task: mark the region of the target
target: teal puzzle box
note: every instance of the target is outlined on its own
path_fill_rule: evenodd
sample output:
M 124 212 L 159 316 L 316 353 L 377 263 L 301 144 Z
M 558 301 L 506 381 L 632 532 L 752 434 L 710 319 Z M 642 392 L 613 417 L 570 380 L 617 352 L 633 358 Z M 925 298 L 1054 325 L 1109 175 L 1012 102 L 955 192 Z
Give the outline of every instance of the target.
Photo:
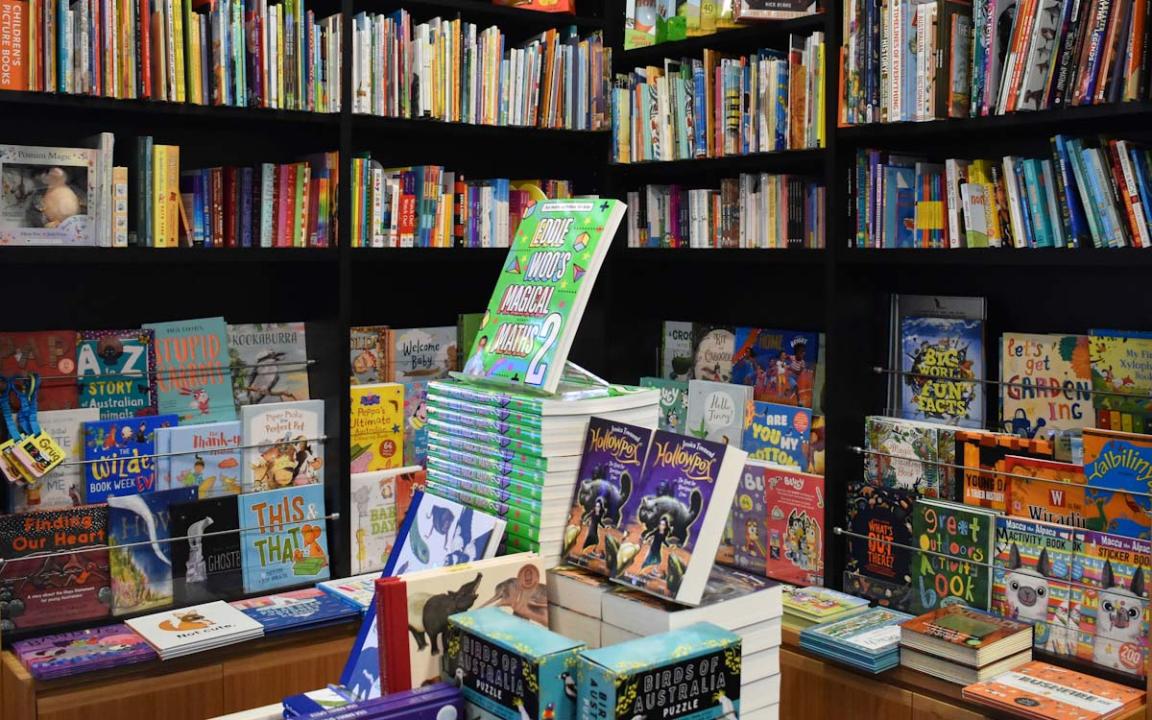
M 465 701 L 469 704 L 468 717 L 486 720 L 573 720 L 576 716 L 576 657 L 585 644 L 550 631 L 538 625 L 494 607 L 475 610 L 451 616 L 442 664 L 443 679 L 461 686 Z
M 581 720 L 632 720 L 636 718 L 658 718 L 662 720 L 708 720 L 739 717 L 740 706 L 741 666 L 741 637 L 712 624 L 701 622 L 674 631 L 580 653 L 578 670 L 579 696 L 577 717 Z

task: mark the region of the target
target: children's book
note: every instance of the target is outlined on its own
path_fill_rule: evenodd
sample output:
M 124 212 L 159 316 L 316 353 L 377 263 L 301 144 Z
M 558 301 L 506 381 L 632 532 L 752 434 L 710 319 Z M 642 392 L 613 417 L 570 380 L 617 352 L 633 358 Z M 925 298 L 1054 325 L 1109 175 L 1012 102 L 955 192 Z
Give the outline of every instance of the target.
M 699 439 L 731 445 L 737 448 L 741 447 L 743 441 L 745 412 L 752 395 L 751 388 L 706 380 L 690 380 L 688 398 L 687 433 Z
M 664 321 L 663 328 L 661 351 L 661 378 L 674 381 L 685 382 L 692 378 L 694 366 L 693 324 L 689 322 L 671 321 Z
M 424 486 L 424 469 L 418 466 L 407 466 L 388 470 L 351 474 L 349 491 L 351 520 L 349 525 L 352 573 L 359 574 L 382 570 L 393 548 L 399 525 L 405 519 L 398 512 L 398 497 L 411 497 L 413 487 Z
M 42 383 L 37 399 L 38 411 L 73 409 L 78 407 L 78 392 L 76 378 L 76 365 L 77 333 L 71 330 L 0 333 L 0 373 L 17 381 L 17 385 L 23 387 L 21 379 L 38 374 Z
M 13 643 L 12 650 L 23 665 L 37 680 L 46 680 L 156 659 L 156 654 L 144 640 L 123 623 L 45 636 Z
M 129 619 L 126 623 L 150 644 L 164 660 L 170 659 L 258 637 L 264 633 L 260 623 L 221 600 Z
M 1051 720 L 1107 720 L 1142 702 L 1145 696 L 1145 692 L 1087 674 L 1033 660 L 1028 664 L 985 681 L 969 685 L 962 690 L 964 699 L 1005 711 L 1010 714 L 1019 713 L 1019 708 L 1028 708 L 1029 717 Z
M 983 387 L 981 382 L 984 378 L 983 335 L 983 321 L 954 318 L 926 317 L 905 317 L 900 327 L 901 355 L 900 365 L 902 390 L 897 413 L 902 417 L 978 428 L 983 425 Z
M 910 609 L 912 599 L 910 583 L 911 575 L 913 538 L 912 517 L 916 493 L 902 488 L 875 487 L 861 482 L 850 484 L 847 503 L 848 554 L 845 578 L 845 590 L 899 610 Z
M 763 572 L 769 577 L 784 582 L 801 585 L 822 585 L 824 577 L 825 509 L 824 477 L 760 463 L 750 459 L 744 468 L 743 486 L 763 487 L 763 504 L 766 533 L 759 537 L 767 551 Z M 743 553 L 762 552 L 763 546 L 755 544 L 747 532 L 753 526 L 747 525 L 743 537 Z M 737 559 L 742 557 L 738 542 Z M 739 538 L 740 528 L 736 528 Z
M 403 465 L 424 465 L 427 459 L 428 449 L 428 383 L 424 381 L 406 383 L 404 387 L 403 448 Z
M 463 373 L 467 377 L 550 394 L 556 393 L 570 348 L 601 265 L 625 211 L 625 204 L 614 200 L 579 199 L 536 202 L 527 208 L 514 239 Z
M 395 546 L 382 573 L 387 576 L 456 565 L 494 556 L 505 529 L 505 521 L 451 500 L 420 491 L 414 497 L 397 535 Z
M 18 245 L 91 246 L 97 243 L 99 223 L 96 214 L 97 199 L 99 195 L 102 154 L 98 149 L 12 145 L 0 145 L 0 166 L 4 178 L 3 193 L 0 197 L 0 246 Z
M 143 328 L 152 330 L 155 336 L 156 378 L 159 413 L 178 415 L 180 424 L 192 424 L 236 420 L 236 415 L 229 364 L 227 326 L 222 317 L 149 324 Z
M 231 606 L 242 611 L 262 624 L 265 634 L 276 632 L 322 626 L 349 618 L 358 614 L 357 609 L 338 598 L 316 587 L 302 589 L 231 602 Z
M 1142 433 L 1149 431 L 1149 420 L 1152 416 L 1152 333 L 1092 329 L 1089 338 L 1089 348 L 1093 396 L 1097 425 L 1101 428 L 1127 432 Z
M 388 370 L 383 380 L 405 383 L 420 381 L 426 382 L 434 379 L 447 378 L 451 372 L 457 370 L 457 328 L 452 326 L 400 329 L 383 329 L 380 342 L 385 359 L 385 366 Z
M 1031 439 L 1009 434 L 974 430 L 960 430 L 955 433 L 956 447 L 956 464 L 962 466 L 963 482 L 962 500 L 966 504 L 985 507 L 1004 512 L 1008 510 L 1007 497 L 1009 489 L 1009 479 L 1006 474 L 1006 457 L 1010 455 L 1050 460 L 1054 457 L 1055 447 L 1050 440 L 1037 438 Z
M 459 369 L 463 367 L 467 359 L 467 355 L 473 346 L 484 318 L 484 313 L 462 313 L 457 316 L 457 341 L 456 345 L 457 351 L 456 368 Z
M 351 376 L 350 380 L 353 385 L 374 383 L 381 382 L 386 376 L 384 375 L 385 367 L 381 352 L 380 340 L 383 333 L 387 330 L 387 326 L 358 326 L 350 328 L 351 354 Z
M 239 502 L 244 592 L 253 593 L 324 580 L 330 577 L 324 490 L 322 485 L 314 484 L 239 495 Z
M 176 604 L 181 605 L 235 597 L 243 593 L 242 550 L 237 496 L 223 496 L 170 506 L 171 537 L 182 538 L 172 543 L 172 567 Z
M 86 498 L 89 503 L 102 502 L 109 496 L 135 494 L 157 490 L 157 462 L 156 433 L 158 429 L 177 425 L 177 415 L 156 415 L 114 420 L 102 420 L 83 424 L 86 491 Z
M 721 383 L 729 383 L 732 378 L 733 355 L 735 347 L 735 332 L 734 327 L 698 324 L 693 324 L 693 372 L 692 379 Z
M 865 422 L 866 454 L 864 460 L 866 482 L 875 486 L 896 487 L 914 490 L 919 496 L 951 498 L 955 495 L 955 428 L 935 424 L 882 416 L 869 416 Z
M 1152 439 L 1145 435 L 1097 429 L 1085 429 L 1083 433 L 1083 460 L 1085 477 L 1089 485 L 1127 491 L 1135 494 L 1136 500 L 1143 509 L 1152 509 L 1152 499 L 1140 494 L 1152 493 Z M 1147 524 L 1142 528 L 1147 532 Z
M 814 389 L 818 366 L 820 341 L 818 333 L 738 327 L 735 332 L 731 383 L 753 387 L 753 398 L 758 401 L 812 408 L 814 403 Z
M 1088 335 L 1005 333 L 1001 337 L 1000 360 L 1001 398 L 1001 425 L 1003 431 L 1026 437 L 1050 437 L 1069 431 L 1096 426 Z
M 341 579 L 324 581 L 317 584 L 318 588 L 361 612 L 366 612 L 371 608 L 375 594 L 375 580 L 381 577 L 381 572 L 371 572 L 360 575 Z
M 174 598 L 173 588 L 170 505 L 190 502 L 196 499 L 195 487 L 120 496 L 111 496 L 107 499 L 109 520 L 109 553 L 112 578 L 112 611 L 114 615 L 134 614 L 171 605 Z
M 94 407 L 100 410 L 101 419 L 118 419 L 157 414 L 154 334 L 151 330 L 137 329 L 101 331 L 84 331 L 80 333 L 77 346 L 76 365 L 80 407 Z
M 1114 534 L 1144 538 L 1149 538 L 1148 500 L 1133 494 L 1103 489 L 1096 484 L 1087 487 L 1083 466 L 1025 457 L 1008 456 L 1003 460 L 1009 486 L 1008 501 L 1008 515 Z
M 688 381 L 669 380 L 660 378 L 644 377 L 640 379 L 640 386 L 659 389 L 660 393 L 660 413 L 658 429 L 676 433 L 685 433 L 687 426 L 687 420 L 689 385 Z
M 394 468 L 403 465 L 404 386 L 398 383 L 375 383 L 350 387 L 351 401 L 350 439 L 351 447 L 351 469 L 356 473 Z
M 243 492 L 255 492 L 294 486 L 324 483 L 324 447 L 325 409 L 323 400 L 310 400 L 241 407 L 241 421 L 244 441 L 242 483 Z
M 928 498 L 920 498 L 915 501 L 912 520 L 914 545 L 922 550 L 913 557 L 911 577 L 915 608 L 921 613 L 958 604 L 987 611 L 990 607 L 992 583 L 991 561 L 993 557 L 996 513 L 963 504 Z
M 830 589 L 816 586 L 801 588 L 795 588 L 791 586 L 783 586 L 782 601 L 785 615 L 791 623 L 799 620 L 805 623 L 812 624 L 840 619 L 865 611 L 869 606 L 869 600 Z
M 1148 652 L 1149 609 L 1149 574 L 1152 570 L 1152 544 L 1146 539 L 1137 539 L 1089 531 L 1077 531 L 1072 578 L 1081 585 L 1075 590 L 1079 597 L 1079 628 L 1077 656 L 1101 666 L 1144 677 Z
M 615 581 L 682 604 L 699 605 L 724 530 L 747 454 L 735 447 L 656 430 L 639 479 L 623 507 L 621 520 L 623 532 L 616 561 Z
M 564 556 L 567 563 L 606 576 L 614 575 L 624 532 L 624 511 L 638 486 L 653 433 L 650 429 L 593 417 L 589 423 L 565 532 Z
M 83 424 L 100 420 L 100 411 L 96 408 L 40 412 L 38 416 L 42 431 L 50 435 L 65 453 L 65 461 L 36 482 L 25 485 L 8 484 L 8 492 L 11 512 L 20 513 L 36 510 L 61 509 L 83 504 L 86 485 L 82 462 L 84 455 Z
M 200 498 L 237 494 L 241 492 L 242 433 L 240 421 L 228 421 L 162 429 L 158 431 L 159 442 L 167 457 L 160 458 L 161 486 L 165 488 L 196 487 Z
M 0 515 L 0 556 L 7 560 L 0 568 L 0 590 L 9 596 L 6 619 L 18 630 L 50 625 L 66 624 L 103 618 L 109 615 L 112 596 L 108 552 L 108 508 L 103 505 L 88 505 L 68 509 L 32 512 L 21 515 Z
M 1009 517 L 998 517 L 996 523 L 995 552 L 993 574 L 992 611 L 1005 617 L 1033 624 L 1035 647 L 1055 655 L 1074 656 L 1077 650 L 1078 628 L 1074 620 L 1080 612 L 1077 591 L 1071 586 L 1074 555 L 1074 530 L 1068 527 Z
M 301 322 L 287 323 L 267 323 L 232 325 L 227 326 L 232 392 L 236 406 L 252 405 L 309 399 L 308 360 L 305 323 Z
M 757 401 L 753 401 L 747 407 L 743 418 L 742 447 L 752 459 L 795 469 L 802 472 L 808 470 L 809 446 L 811 437 L 812 415 L 808 408 Z

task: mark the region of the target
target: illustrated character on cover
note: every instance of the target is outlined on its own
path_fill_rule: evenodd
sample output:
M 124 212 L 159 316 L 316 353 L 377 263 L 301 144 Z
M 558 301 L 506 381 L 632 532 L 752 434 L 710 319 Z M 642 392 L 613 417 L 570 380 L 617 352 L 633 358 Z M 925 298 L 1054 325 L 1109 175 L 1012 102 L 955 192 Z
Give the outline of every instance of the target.
M 548 602 L 546 585 L 542 582 L 538 568 L 528 563 L 519 570 L 516 577 L 506 579 L 497 584 L 493 597 L 479 607 L 495 606 L 510 609 L 514 615 L 534 622 L 544 627 L 548 627 Z
M 157 530 L 157 518 L 142 496 L 138 495 L 109 496 L 106 503 L 111 507 L 126 510 L 137 515 L 145 527 L 152 552 L 165 565 L 171 568 L 171 562 L 161 547 Z M 129 581 L 123 577 L 117 579 L 117 600 L 125 608 L 135 607 L 147 599 L 148 583 L 146 577 L 138 576 Z
M 465 507 L 462 511 L 450 541 L 450 550 L 445 557 L 444 565 L 448 566 L 466 563 L 478 558 L 480 554 L 480 548 L 485 546 L 491 535 L 491 531 L 486 532 L 475 538 L 472 536 L 474 516 L 474 510 L 470 507 Z
M 478 598 L 478 590 L 483 574 L 478 572 L 475 578 L 456 589 L 429 596 L 425 594 L 415 594 L 409 598 L 408 619 L 408 628 L 420 651 L 429 646 L 434 655 L 440 654 L 443 644 L 444 636 L 448 628 L 448 619 L 451 615 L 467 611 L 472 608 Z
M 187 407 L 197 410 L 202 415 L 210 415 L 210 397 L 207 391 L 202 387 L 196 387 L 194 388 L 180 388 L 180 394 L 186 396 L 190 396 L 192 400 Z
M 185 583 L 202 583 L 207 581 L 207 570 L 202 547 L 202 536 L 214 522 L 211 517 L 205 517 L 190 524 L 187 533 L 188 538 L 189 556 L 186 564 Z
M 283 392 L 277 392 L 275 389 L 280 380 L 279 364 L 287 355 L 282 352 L 271 350 L 259 356 L 250 371 L 244 390 L 247 404 L 252 405 L 260 403 L 267 397 L 273 396 L 281 400 L 295 400 L 291 393 Z
M 487 335 L 482 335 L 477 339 L 475 350 L 465 365 L 463 373 L 469 375 L 484 375 L 484 362 L 488 340 Z
M 164 620 L 159 623 L 159 629 L 170 632 L 182 632 L 207 628 L 215 624 L 215 622 L 205 617 L 195 610 L 185 609 L 173 613 L 174 620 L 171 618 Z
M 443 539 L 443 548 L 448 551 L 449 543 L 449 534 L 456 516 L 451 509 L 434 504 L 424 518 L 431 521 L 431 527 L 428 535 L 426 539 L 431 540 L 433 534 L 439 534 Z
M 1043 623 L 1048 621 L 1050 589 L 1048 579 L 1051 573 L 1051 567 L 1046 548 L 1040 552 L 1035 569 L 1025 568 L 1017 545 L 1014 541 L 1010 546 L 1007 573 L 1004 579 L 1006 601 L 1009 609 L 1009 617 L 1025 621 Z
M 1140 667 L 1143 661 L 1143 653 L 1138 650 L 1144 646 L 1144 618 L 1147 606 L 1147 600 L 1143 569 L 1138 567 L 1132 577 L 1129 587 L 1125 588 L 1121 578 L 1116 575 L 1110 561 L 1106 560 L 1103 569 L 1102 579 L 1103 589 L 1099 590 L 1096 632 L 1093 641 L 1093 663 L 1129 672 Z
M 663 547 L 669 543 L 670 523 L 667 515 L 661 515 L 654 527 L 650 527 L 641 534 L 641 543 L 648 542 L 649 546 L 648 554 L 642 565 L 642 572 L 659 575 L 659 567 L 663 557 Z
M 667 524 L 666 535 L 669 541 L 681 545 L 688 544 L 691 528 L 698 518 L 703 508 L 703 497 L 698 487 L 691 490 L 690 505 L 686 506 L 683 502 L 670 495 L 667 488 L 661 488 L 657 495 L 643 497 L 637 511 L 637 518 L 645 527 L 647 532 L 654 532 L 658 527 L 660 519 L 664 518 Z
M 585 552 L 590 548 L 595 549 L 599 546 L 600 540 L 599 529 L 604 526 L 604 519 L 606 511 L 603 497 L 597 496 L 593 502 L 593 506 L 590 510 L 585 510 L 581 517 L 581 522 L 589 527 L 580 552 Z
M 765 557 L 765 552 L 760 534 L 760 528 L 758 523 L 753 519 L 745 520 L 743 551 L 750 556 L 755 557 Z
M 319 482 L 319 473 L 324 461 L 315 455 L 310 443 L 306 438 L 300 437 L 297 442 L 294 454 L 295 465 L 292 471 L 292 484 L 298 486 L 314 484 Z

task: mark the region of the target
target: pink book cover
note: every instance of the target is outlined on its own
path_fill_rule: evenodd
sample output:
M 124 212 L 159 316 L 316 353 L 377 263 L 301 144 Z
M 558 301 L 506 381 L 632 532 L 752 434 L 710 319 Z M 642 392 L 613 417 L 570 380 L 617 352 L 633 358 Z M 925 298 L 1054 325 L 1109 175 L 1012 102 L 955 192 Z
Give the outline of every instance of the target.
M 798 585 L 822 585 L 824 577 L 823 550 L 825 535 L 825 512 L 824 477 L 773 466 L 765 465 L 762 469 L 766 513 L 767 547 L 766 573 L 769 578 Z M 746 475 L 751 464 L 746 467 Z

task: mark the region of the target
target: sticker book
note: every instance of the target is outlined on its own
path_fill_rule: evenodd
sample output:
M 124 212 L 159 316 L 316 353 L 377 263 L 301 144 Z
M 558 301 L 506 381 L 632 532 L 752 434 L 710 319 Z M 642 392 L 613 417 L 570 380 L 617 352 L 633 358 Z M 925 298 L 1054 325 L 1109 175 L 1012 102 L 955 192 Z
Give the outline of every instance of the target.
M 1148 651 L 1149 609 L 1149 574 L 1152 570 L 1152 544 L 1146 539 L 1137 539 L 1089 531 L 1077 531 L 1077 552 L 1073 558 L 1072 576 L 1085 587 L 1075 590 L 1079 596 L 1079 630 L 1077 654 L 1080 658 L 1111 669 L 1139 676 L 1144 676 Z

